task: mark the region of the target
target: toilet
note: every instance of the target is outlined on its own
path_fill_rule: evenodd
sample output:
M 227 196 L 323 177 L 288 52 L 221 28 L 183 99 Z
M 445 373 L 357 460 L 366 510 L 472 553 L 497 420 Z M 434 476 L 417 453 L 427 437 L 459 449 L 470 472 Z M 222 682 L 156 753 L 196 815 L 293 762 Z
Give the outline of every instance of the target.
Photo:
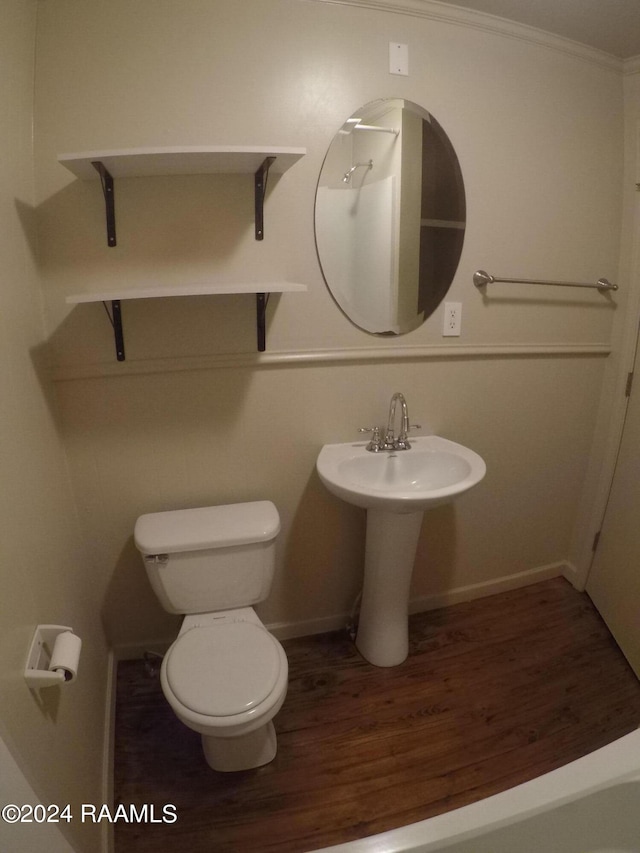
M 277 509 L 270 500 L 146 514 L 137 519 L 134 534 L 135 543 L 142 556 L 150 583 L 165 611 L 185 615 L 178 636 L 162 659 L 161 684 L 165 697 L 180 721 L 201 735 L 204 754 L 208 765 L 218 771 L 240 771 L 264 765 L 275 757 L 277 745 L 273 719 L 285 700 L 288 681 L 288 662 L 282 645 L 264 626 L 252 606 L 269 596 L 275 565 L 275 541 L 281 525 Z

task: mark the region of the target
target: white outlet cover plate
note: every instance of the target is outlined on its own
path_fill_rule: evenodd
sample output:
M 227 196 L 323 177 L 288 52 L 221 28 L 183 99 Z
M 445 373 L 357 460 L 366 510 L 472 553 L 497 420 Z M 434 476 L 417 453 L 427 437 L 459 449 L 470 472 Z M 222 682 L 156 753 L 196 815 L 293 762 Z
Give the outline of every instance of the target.
M 460 336 L 461 330 L 461 325 L 462 303 L 458 302 L 445 302 L 444 308 L 443 327 L 442 336 Z
M 408 45 L 404 44 L 389 42 L 389 73 L 397 75 L 408 76 L 409 72 L 409 66 Z

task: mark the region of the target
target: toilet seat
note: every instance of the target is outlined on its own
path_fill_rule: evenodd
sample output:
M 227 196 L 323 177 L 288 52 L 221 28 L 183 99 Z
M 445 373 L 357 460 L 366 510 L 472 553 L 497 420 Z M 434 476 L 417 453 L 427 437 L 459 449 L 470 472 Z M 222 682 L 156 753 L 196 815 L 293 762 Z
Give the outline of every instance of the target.
M 212 724 L 218 717 L 223 725 L 254 714 L 269 698 L 281 681 L 284 653 L 278 641 L 260 625 L 250 622 L 223 623 L 194 627 L 178 637 L 165 656 L 163 667 L 166 684 L 182 709 L 198 717 L 212 718 Z

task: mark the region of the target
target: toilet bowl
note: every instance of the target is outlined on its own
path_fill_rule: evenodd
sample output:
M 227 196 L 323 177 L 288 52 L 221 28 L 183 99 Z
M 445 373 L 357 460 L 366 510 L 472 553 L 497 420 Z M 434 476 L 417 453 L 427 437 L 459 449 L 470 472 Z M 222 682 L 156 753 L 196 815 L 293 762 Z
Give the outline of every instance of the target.
M 288 680 L 288 663 L 283 647 L 267 630 L 250 607 L 233 611 L 185 618 L 180 633 L 164 657 L 161 669 L 161 685 L 166 699 L 181 722 L 201 735 L 204 754 L 208 764 L 215 770 L 225 771 L 243 770 L 269 763 L 275 756 L 277 748 L 273 718 L 280 709 L 286 696 Z
M 210 767 L 219 771 L 245 770 L 268 763 L 276 756 L 277 744 L 273 719 L 285 700 L 288 681 L 288 663 L 283 647 L 262 623 L 252 606 L 268 596 L 274 571 L 275 539 L 279 530 L 279 515 L 271 501 L 256 502 L 149 514 L 140 517 L 136 523 L 134 540 L 141 553 L 152 586 L 166 611 L 185 614 L 178 636 L 164 657 L 161 669 L 161 684 L 166 699 L 180 721 L 201 735 L 205 758 Z

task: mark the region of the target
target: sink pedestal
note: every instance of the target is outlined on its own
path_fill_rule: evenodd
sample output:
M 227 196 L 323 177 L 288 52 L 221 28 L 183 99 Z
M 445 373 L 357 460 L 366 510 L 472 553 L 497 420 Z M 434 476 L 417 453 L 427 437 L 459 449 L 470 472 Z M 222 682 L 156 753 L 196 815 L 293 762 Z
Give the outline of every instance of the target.
M 400 513 L 368 508 L 367 515 L 364 582 L 356 642 L 357 647 L 365 659 L 376 666 L 387 667 L 398 665 L 406 659 L 408 652 L 408 602 L 415 555 L 423 517 L 423 511 Z
M 480 482 L 486 473 L 485 463 L 479 455 L 464 446 L 431 434 L 412 439 L 410 449 L 371 453 L 365 442 L 325 445 L 319 453 L 316 465 L 320 478 L 330 492 L 348 502 L 367 510 L 366 554 L 363 591 L 356 645 L 365 659 L 377 666 L 386 667 L 402 663 L 408 655 L 408 602 L 414 559 L 424 511 L 451 501 Z

